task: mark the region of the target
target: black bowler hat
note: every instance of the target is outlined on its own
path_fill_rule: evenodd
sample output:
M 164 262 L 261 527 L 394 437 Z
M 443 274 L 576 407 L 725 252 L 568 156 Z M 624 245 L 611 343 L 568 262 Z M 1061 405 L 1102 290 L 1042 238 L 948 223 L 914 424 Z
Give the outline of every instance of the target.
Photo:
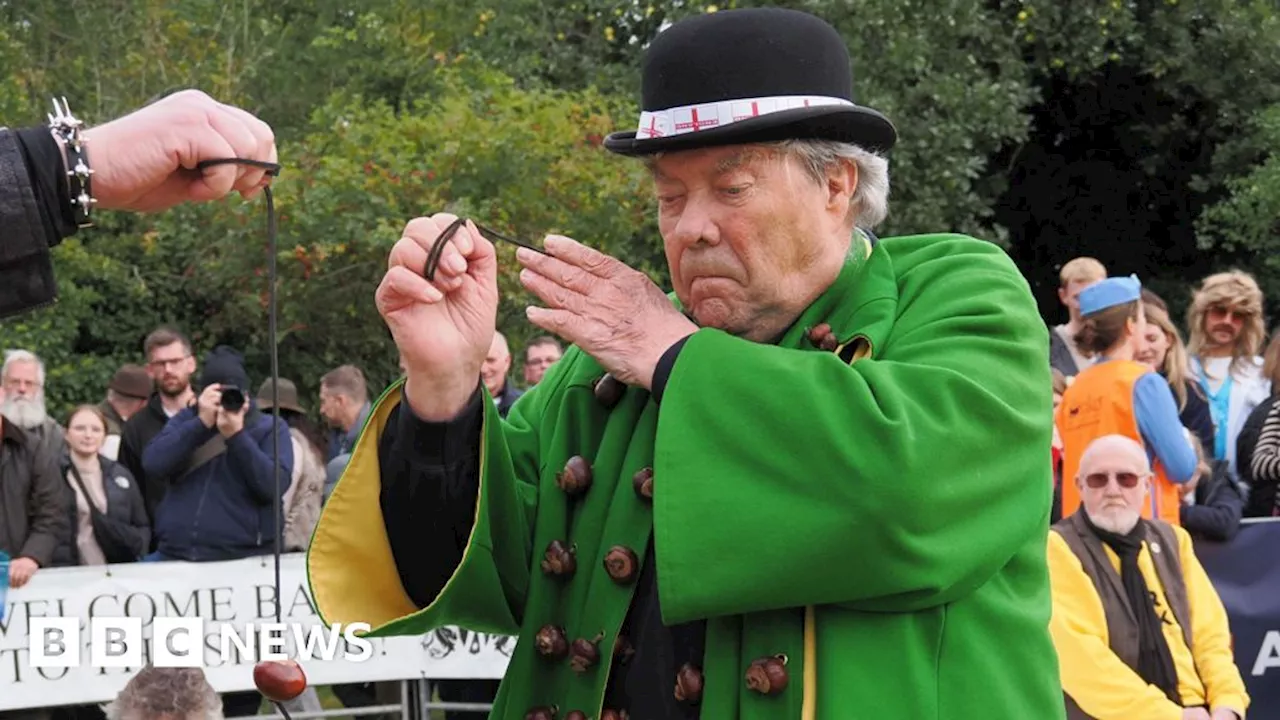
M 611 133 L 603 143 L 608 150 L 622 155 L 640 155 L 718 145 L 766 142 L 790 139 L 825 139 L 852 143 L 873 151 L 887 151 L 895 144 L 897 133 L 891 122 L 879 112 L 854 103 L 851 62 L 845 42 L 833 27 L 813 15 L 793 10 L 762 8 L 719 11 L 679 21 L 655 37 L 645 54 L 642 70 L 641 117 L 636 130 Z

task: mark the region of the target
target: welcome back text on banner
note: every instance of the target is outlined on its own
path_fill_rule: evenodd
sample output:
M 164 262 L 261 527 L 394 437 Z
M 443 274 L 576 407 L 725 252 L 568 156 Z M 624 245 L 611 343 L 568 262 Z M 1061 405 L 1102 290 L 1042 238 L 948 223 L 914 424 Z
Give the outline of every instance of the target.
M 96 567 L 40 569 L 24 588 L 8 591 L 0 627 L 0 710 L 107 702 L 115 697 L 138 668 L 96 668 L 91 665 L 91 618 L 141 618 L 144 663 L 152 659 L 154 618 L 203 618 L 204 671 L 217 692 L 254 690 L 252 673 L 257 657 L 242 655 L 234 642 L 230 656 L 222 656 L 224 625 L 243 639 L 250 624 L 275 623 L 274 560 L 270 556 L 213 563 L 139 563 Z M 317 644 L 311 655 L 295 654 L 295 636 L 328 632 L 312 609 L 302 553 L 281 557 L 281 621 L 288 626 L 285 651 L 299 660 L 312 687 L 348 682 L 503 677 L 515 641 L 511 638 L 444 627 L 426 636 L 366 639 L 372 650 L 363 661 L 349 658 L 361 650 L 339 639 L 337 654 L 329 661 Z M 73 668 L 31 667 L 30 621 L 34 618 L 78 618 L 80 665 Z

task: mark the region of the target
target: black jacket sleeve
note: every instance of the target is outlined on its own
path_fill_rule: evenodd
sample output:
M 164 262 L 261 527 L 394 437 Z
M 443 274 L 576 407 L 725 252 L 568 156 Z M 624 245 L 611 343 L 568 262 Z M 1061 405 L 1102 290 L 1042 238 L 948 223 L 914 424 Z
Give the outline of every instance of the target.
M 422 421 L 403 402 L 395 409 L 380 440 L 379 457 L 382 473 L 381 508 L 393 556 L 405 591 L 419 607 L 425 607 L 438 595 L 459 564 L 472 529 L 479 489 L 479 454 L 483 396 L 478 389 L 467 406 L 455 420 L 439 423 Z

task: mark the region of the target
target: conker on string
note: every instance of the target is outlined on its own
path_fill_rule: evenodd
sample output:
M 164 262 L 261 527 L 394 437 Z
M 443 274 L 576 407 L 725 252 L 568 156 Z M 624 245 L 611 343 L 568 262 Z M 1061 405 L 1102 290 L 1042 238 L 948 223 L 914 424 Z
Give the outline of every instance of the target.
M 683 702 L 696 703 L 700 701 L 703 690 L 704 679 L 702 673 L 690 664 L 686 662 L 679 670 L 677 674 L 674 695 L 678 701 Z
M 603 564 L 610 577 L 618 584 L 627 584 L 633 581 L 637 573 L 639 561 L 635 552 L 624 546 L 618 545 L 612 547 L 605 557 Z
M 576 550 L 572 547 L 567 547 L 562 541 L 556 540 L 550 543 L 544 553 L 544 557 L 541 563 L 541 569 L 548 574 L 567 577 L 573 575 L 576 570 Z
M 586 492 L 592 484 L 592 470 L 590 465 L 582 456 L 574 456 L 567 461 L 564 470 L 557 474 L 556 479 L 557 486 L 569 496 L 577 496 Z
M 594 383 L 593 390 L 595 397 L 604 407 L 611 409 L 618 404 L 626 390 L 626 385 L 607 373 Z
M 524 720 L 556 720 L 558 709 L 555 707 L 548 707 L 544 706 L 530 709 L 526 714 Z
M 778 657 L 759 658 L 752 662 L 746 673 L 746 683 L 749 689 L 767 695 L 773 695 L 782 692 L 788 684 L 789 676 L 784 658 Z
M 294 699 L 305 691 L 307 684 L 305 673 L 296 661 L 290 660 L 269 660 L 260 662 L 255 665 L 253 674 L 255 686 L 263 696 L 272 701 L 283 703 Z
M 546 657 L 558 660 L 564 658 L 568 651 L 568 645 L 563 628 L 551 625 L 544 625 L 535 636 L 535 646 L 540 654 Z
M 615 639 L 613 656 L 621 664 L 627 663 L 635 653 L 634 648 L 625 634 L 619 634 Z
M 570 667 L 574 672 L 582 673 L 599 663 L 599 653 L 598 644 L 603 637 L 603 632 L 591 640 L 579 638 L 572 645 L 570 651 Z
M 653 469 L 649 467 L 645 467 L 633 475 L 633 487 L 636 493 L 643 499 L 650 500 L 653 498 Z

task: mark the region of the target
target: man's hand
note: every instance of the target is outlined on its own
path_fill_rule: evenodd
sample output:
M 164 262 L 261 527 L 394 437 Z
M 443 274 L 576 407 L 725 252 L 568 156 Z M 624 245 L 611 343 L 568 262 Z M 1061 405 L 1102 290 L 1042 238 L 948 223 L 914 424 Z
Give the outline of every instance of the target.
M 388 269 L 376 293 L 376 306 L 387 324 L 400 351 L 407 378 L 405 389 L 406 399 L 416 415 L 427 421 L 443 421 L 455 417 L 466 405 L 479 384 L 480 370 L 494 336 L 498 303 L 496 249 L 470 222 L 458 229 L 444 249 L 433 282 L 424 278 L 425 265 L 433 243 L 456 217 L 445 213 L 411 220 L 390 253 Z
M 241 158 L 275 163 L 278 156 L 271 127 L 244 110 L 216 102 L 203 92 L 188 90 L 174 94 L 123 117 L 84 131 L 89 162 L 93 170 L 92 191 L 100 208 L 148 211 L 164 210 L 183 202 L 213 200 L 238 190 L 246 199 L 255 196 L 270 180 L 264 169 L 240 164 L 222 164 L 197 172 L 196 165 L 202 161 L 225 158 Z
M 1214 720 L 1210 715 L 1208 711 L 1203 708 L 1196 707 L 1198 708 L 1187 708 L 1183 710 L 1182 716 L 1182 720 Z
M 1214 710 L 1210 720 L 1243 720 L 1243 716 L 1227 708 L 1219 708 Z
M 221 398 L 221 384 L 211 384 L 203 389 L 197 400 L 197 410 L 199 418 L 206 428 L 212 428 L 217 421 Z
M 671 345 L 698 330 L 697 325 L 680 313 L 661 289 L 646 276 L 615 259 L 565 237 L 549 236 L 545 245 L 552 258 L 522 248 L 516 254 L 524 269 L 520 276 L 522 283 L 549 306 L 528 308 L 527 316 L 532 323 L 577 345 L 593 357 L 619 380 L 627 384 L 650 388 L 658 360 Z
M 9 574 L 10 586 L 14 588 L 19 588 L 25 585 L 31 578 L 39 567 L 38 563 L 30 558 L 22 557 L 17 557 L 10 561 L 9 568 Z
M 224 438 L 229 438 L 243 429 L 245 416 L 249 406 L 247 402 L 239 410 L 234 412 L 219 408 L 217 414 L 217 428 Z

